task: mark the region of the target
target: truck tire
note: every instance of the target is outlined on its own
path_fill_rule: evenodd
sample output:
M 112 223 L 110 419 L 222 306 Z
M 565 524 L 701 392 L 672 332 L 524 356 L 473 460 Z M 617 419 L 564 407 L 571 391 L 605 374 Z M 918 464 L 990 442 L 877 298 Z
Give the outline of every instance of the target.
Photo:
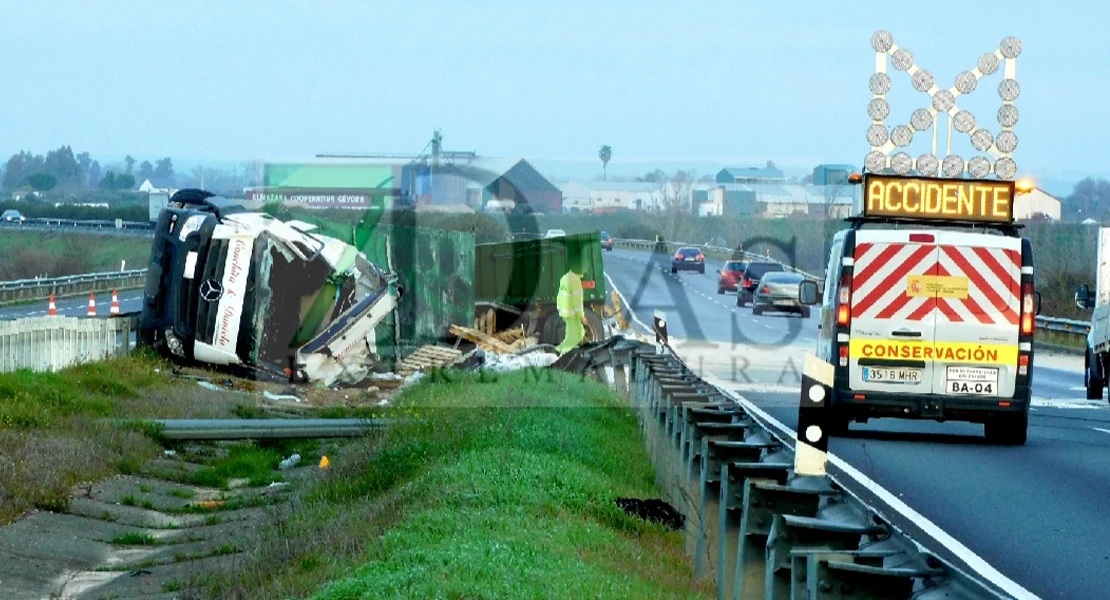
M 1103 397 L 1105 389 L 1105 382 L 1102 376 L 1100 365 L 1100 361 L 1092 360 L 1094 358 L 1089 348 L 1085 354 L 1085 365 L 1084 380 L 1086 391 L 1086 398 L 1092 400 L 1097 400 Z
M 540 343 L 549 344 L 556 347 L 563 341 L 565 334 L 565 325 L 557 311 L 550 311 L 545 317 L 541 332 Z M 602 340 L 604 335 L 604 329 L 601 319 L 591 308 L 587 306 L 585 313 L 587 321 L 583 343 L 587 343 Z
M 988 442 L 1005 445 L 1022 446 L 1027 442 L 1028 418 L 1028 412 L 1018 414 L 1004 414 L 995 416 L 984 424 L 984 432 Z

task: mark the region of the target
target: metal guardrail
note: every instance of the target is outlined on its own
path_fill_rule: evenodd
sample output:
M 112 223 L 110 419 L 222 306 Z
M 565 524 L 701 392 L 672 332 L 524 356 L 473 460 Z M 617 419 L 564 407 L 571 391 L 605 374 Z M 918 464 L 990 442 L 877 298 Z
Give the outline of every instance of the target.
M 1038 328 L 1056 332 L 1085 336 L 1089 333 L 1092 324 L 1088 321 L 1050 317 L 1038 316 L 1034 319 Z
M 0 281 L 0 291 L 6 291 L 38 287 L 51 287 L 96 281 L 104 281 L 116 279 L 125 279 L 146 276 L 147 268 L 122 271 L 91 273 L 53 278 L 43 278 L 3 281 Z
M 999 600 L 1010 596 L 986 582 L 982 576 L 957 567 L 905 531 L 882 511 L 863 500 L 854 480 L 829 474 L 820 476 L 798 475 L 794 470 L 794 438 L 772 428 L 731 393 L 705 380 L 673 353 L 659 354 L 652 344 L 616 336 L 598 346 L 581 350 L 587 357 L 575 371 L 605 380 L 604 371 L 612 372 L 611 384 L 638 414 L 648 452 L 654 461 L 663 499 L 683 514 L 687 557 L 693 561 L 697 578 L 716 583 L 717 598 L 796 598 L 833 599 L 861 597 L 904 598 L 922 600 Z
M 48 232 L 79 231 L 91 233 L 110 235 L 121 235 L 145 237 L 154 237 L 153 224 L 148 222 L 140 222 L 122 221 L 118 227 L 116 221 L 92 220 L 78 220 L 47 218 L 31 218 L 23 222 L 5 221 L 0 221 L 0 229 L 15 230 L 27 230 Z
M 141 288 L 145 285 L 146 268 L 125 271 L 94 273 L 53 278 L 29 279 L 0 282 L 0 304 L 47 299 L 52 295 L 58 298 L 114 289 L 121 290 Z

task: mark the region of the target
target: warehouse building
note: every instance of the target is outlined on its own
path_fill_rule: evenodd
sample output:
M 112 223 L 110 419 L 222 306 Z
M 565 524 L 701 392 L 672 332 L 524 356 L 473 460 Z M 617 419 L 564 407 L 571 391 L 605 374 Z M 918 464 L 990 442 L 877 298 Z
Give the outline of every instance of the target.
M 1017 195 L 1014 204 L 1014 219 L 1019 220 L 1046 220 L 1059 221 L 1061 217 L 1061 210 L 1062 204 L 1060 199 L 1053 196 L 1040 188 L 1035 188 L 1027 193 Z
M 772 162 L 768 162 L 767 166 L 763 168 L 749 167 L 727 167 L 718 172 L 715 178 L 716 183 L 721 184 L 739 183 L 743 184 L 756 183 L 768 184 L 785 183 L 787 179 L 781 169 L 776 168 Z
M 518 212 L 557 213 L 562 211 L 562 192 L 524 159 L 478 158 L 474 153 L 444 153 L 445 161 L 439 165 L 431 164 L 426 157 L 328 157 L 297 161 L 269 162 L 263 165 L 262 187 L 246 189 L 248 199 L 318 208 L 374 208 L 388 209 L 406 206 L 464 206 L 476 211 L 505 206 Z
M 849 174 L 855 171 L 855 167 L 851 165 L 841 164 L 822 164 L 815 167 L 812 174 L 812 183 L 819 186 L 830 185 L 844 185 L 848 184 L 848 178 Z

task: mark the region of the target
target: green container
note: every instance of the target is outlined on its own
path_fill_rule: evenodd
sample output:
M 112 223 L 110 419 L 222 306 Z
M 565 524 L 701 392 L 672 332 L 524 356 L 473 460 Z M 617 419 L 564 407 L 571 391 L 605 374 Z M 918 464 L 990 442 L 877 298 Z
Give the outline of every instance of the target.
M 568 250 L 581 252 L 587 266 L 583 279 L 584 303 L 605 303 L 606 291 L 600 233 L 593 232 L 556 238 L 480 244 L 475 246 L 474 302 L 503 304 L 522 309 L 529 306 L 555 304 L 560 280 L 567 271 Z

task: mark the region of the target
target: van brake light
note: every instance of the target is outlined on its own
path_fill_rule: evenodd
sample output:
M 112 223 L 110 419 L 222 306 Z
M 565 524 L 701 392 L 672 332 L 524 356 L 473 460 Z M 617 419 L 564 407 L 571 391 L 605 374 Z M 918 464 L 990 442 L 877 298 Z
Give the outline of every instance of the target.
M 1034 330 L 1034 295 L 1033 282 L 1027 281 L 1022 284 L 1022 299 L 1021 332 L 1022 335 L 1032 335 Z
M 849 348 L 846 344 L 839 347 L 839 365 L 842 367 L 847 367 L 849 358 Z
M 850 325 L 851 316 L 850 312 L 851 290 L 852 278 L 850 273 L 846 272 L 841 277 L 839 288 L 839 305 L 837 311 L 837 324 L 842 327 L 846 327 Z

